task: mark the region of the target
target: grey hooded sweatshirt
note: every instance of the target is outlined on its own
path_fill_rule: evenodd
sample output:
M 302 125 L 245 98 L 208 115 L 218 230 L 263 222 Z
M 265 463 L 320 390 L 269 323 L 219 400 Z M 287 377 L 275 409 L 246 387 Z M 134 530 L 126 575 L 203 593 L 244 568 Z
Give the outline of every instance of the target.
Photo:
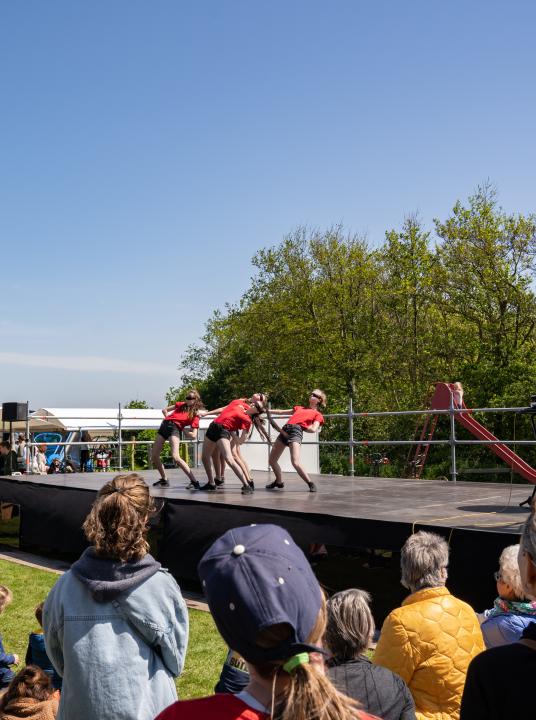
M 177 698 L 174 680 L 182 671 L 188 636 L 188 619 L 186 607 L 177 583 L 149 554 L 139 561 L 124 563 L 98 556 L 93 548 L 88 548 L 70 570 L 63 575 L 52 589 L 45 603 L 43 623 L 47 653 L 57 671 L 64 678 L 57 720 L 152 720 Z

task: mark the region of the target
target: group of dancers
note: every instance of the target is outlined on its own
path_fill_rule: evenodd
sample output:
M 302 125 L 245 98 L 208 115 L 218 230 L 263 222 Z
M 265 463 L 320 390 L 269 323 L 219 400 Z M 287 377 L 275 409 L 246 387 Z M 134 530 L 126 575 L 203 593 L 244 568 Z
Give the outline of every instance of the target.
M 326 406 L 326 395 L 321 389 L 314 389 L 310 395 L 307 407 L 299 405 L 289 409 L 269 409 L 265 393 L 255 393 L 251 397 L 232 400 L 228 405 L 209 411 L 205 409 L 200 396 L 196 390 L 189 390 L 184 400 L 162 409 L 164 419 L 161 424 L 152 450 L 152 463 L 161 476 L 154 486 L 170 487 L 161 458 L 164 442 L 169 442 L 173 459 L 189 479 L 188 489 L 214 492 L 224 484 L 224 469 L 227 464 L 242 483 L 242 495 L 252 494 L 255 488 L 249 467 L 239 449 L 250 436 L 254 427 L 271 446 L 269 462 L 276 479 L 265 487 L 269 490 L 283 489 L 282 471 L 278 461 L 285 449 L 289 447 L 291 462 L 294 468 L 307 485 L 310 492 L 316 492 L 316 487 L 300 462 L 300 451 L 304 432 L 314 433 L 319 431 L 325 420 L 319 409 Z M 200 417 L 215 416 L 206 431 L 202 451 L 202 460 L 207 476 L 207 482 L 201 485 L 195 477 L 190 467 L 180 456 L 181 432 L 188 440 L 196 440 Z M 264 426 L 265 417 L 279 434 L 272 445 Z M 275 418 L 290 416 L 283 428 L 278 425 Z

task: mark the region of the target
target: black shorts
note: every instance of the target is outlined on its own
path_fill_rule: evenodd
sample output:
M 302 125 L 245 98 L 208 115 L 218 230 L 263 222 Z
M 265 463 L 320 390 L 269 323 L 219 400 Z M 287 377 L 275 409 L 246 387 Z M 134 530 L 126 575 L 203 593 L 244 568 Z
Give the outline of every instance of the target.
M 167 441 L 171 436 L 175 436 L 180 438 L 180 430 L 178 426 L 173 422 L 169 420 L 163 420 L 159 428 L 158 433 L 160 435 Z
M 290 442 L 295 442 L 301 445 L 303 438 L 303 428 L 299 425 L 291 424 L 287 424 L 282 428 L 287 435 L 279 434 L 278 438 L 284 445 L 288 447 Z
M 204 436 L 213 442 L 216 442 L 220 439 L 224 438 L 230 440 L 231 438 L 231 431 L 228 430 L 220 424 L 213 421 L 209 426 Z

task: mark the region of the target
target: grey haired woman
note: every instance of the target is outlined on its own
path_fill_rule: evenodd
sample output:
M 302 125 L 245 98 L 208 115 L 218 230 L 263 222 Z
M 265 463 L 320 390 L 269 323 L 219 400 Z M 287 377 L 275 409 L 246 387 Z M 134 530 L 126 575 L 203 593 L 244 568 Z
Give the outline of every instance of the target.
M 327 627 L 324 640 L 333 657 L 328 668 L 328 675 L 335 686 L 346 695 L 359 701 L 366 711 L 385 720 L 415 720 L 415 705 L 409 689 L 404 681 L 398 675 L 383 667 L 373 665 L 365 654 L 371 642 L 375 629 L 374 621 L 369 606 L 371 597 L 367 592 L 357 589 L 350 589 L 334 595 L 328 602 Z

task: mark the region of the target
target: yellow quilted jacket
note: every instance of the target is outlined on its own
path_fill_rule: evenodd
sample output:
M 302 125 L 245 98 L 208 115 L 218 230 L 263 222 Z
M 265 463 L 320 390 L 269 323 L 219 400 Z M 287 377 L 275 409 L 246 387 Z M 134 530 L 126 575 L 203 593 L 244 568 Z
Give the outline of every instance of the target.
M 473 657 L 485 649 L 484 643 L 478 620 L 474 611 L 469 605 L 451 595 L 446 586 L 420 590 L 406 598 L 401 607 L 391 612 L 385 621 L 374 657 L 374 663 L 388 668 L 402 677 L 409 686 L 415 702 L 417 720 L 459 720 L 461 698 L 468 666 Z

